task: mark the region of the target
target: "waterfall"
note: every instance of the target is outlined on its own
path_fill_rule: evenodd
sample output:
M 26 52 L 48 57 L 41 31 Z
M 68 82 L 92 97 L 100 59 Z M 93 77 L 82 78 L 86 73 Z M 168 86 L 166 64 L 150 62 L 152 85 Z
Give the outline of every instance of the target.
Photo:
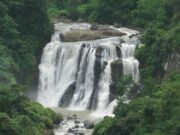
M 122 53 L 123 67 L 123 71 L 124 75 L 132 75 L 132 77 L 136 84 L 137 83 L 139 82 L 139 61 L 138 63 L 137 59 L 134 58 L 134 54 L 135 48 L 136 46 L 129 44 L 124 43 L 123 45 L 122 43 Z
M 116 104 L 116 99 L 110 101 L 110 86 L 112 82 L 112 68 L 111 63 L 120 59 L 122 62 L 123 69 L 122 74 L 127 75 L 132 75 L 133 80 L 138 83 L 139 79 L 139 73 L 138 68 L 139 64 L 137 60 L 133 57 L 135 48 L 138 42 L 138 38 L 132 38 L 128 37 L 139 32 L 124 28 L 116 29 L 122 32 L 126 33 L 126 35 L 121 37 L 115 37 L 91 41 L 69 42 L 61 42 L 60 38 L 59 33 L 63 31 L 67 31 L 72 28 L 83 29 L 88 29 L 90 25 L 86 24 L 81 24 L 67 25 L 67 26 L 63 23 L 57 25 L 59 29 L 57 31 L 52 37 L 52 41 L 45 46 L 39 67 L 40 72 L 39 77 L 39 83 L 37 100 L 42 104 L 47 107 L 55 107 L 59 106 L 69 108 L 75 110 L 84 110 L 88 109 L 93 110 L 101 115 L 102 113 L 106 115 L 112 114 L 113 108 Z M 120 42 L 124 39 L 124 43 Z M 120 49 L 120 55 L 118 49 Z

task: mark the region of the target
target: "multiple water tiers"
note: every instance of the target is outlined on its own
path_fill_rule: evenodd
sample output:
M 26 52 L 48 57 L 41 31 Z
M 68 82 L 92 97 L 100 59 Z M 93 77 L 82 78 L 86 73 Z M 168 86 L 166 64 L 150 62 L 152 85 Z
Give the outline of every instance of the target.
M 59 106 L 67 108 L 74 110 L 94 110 L 94 113 L 101 115 L 112 115 L 113 108 L 116 104 L 116 96 L 112 96 L 111 90 L 114 83 L 116 81 L 121 77 L 128 74 L 132 76 L 133 80 L 137 83 L 139 80 L 138 64 L 139 65 L 138 61 L 133 57 L 135 48 L 139 41 L 136 35 L 139 32 L 125 28 L 116 28 L 108 26 L 119 31 L 127 35 L 120 37 L 113 37 L 109 38 L 90 41 L 70 42 L 62 42 L 59 35 L 65 31 L 67 31 L 72 28 L 77 29 L 87 29 L 91 26 L 88 24 L 72 24 L 66 25 L 61 23 L 56 26 L 57 31 L 53 36 L 51 42 L 47 44 L 45 48 L 42 56 L 41 63 L 39 66 L 40 71 L 39 82 L 38 101 L 45 106 L 51 107 L 55 107 Z

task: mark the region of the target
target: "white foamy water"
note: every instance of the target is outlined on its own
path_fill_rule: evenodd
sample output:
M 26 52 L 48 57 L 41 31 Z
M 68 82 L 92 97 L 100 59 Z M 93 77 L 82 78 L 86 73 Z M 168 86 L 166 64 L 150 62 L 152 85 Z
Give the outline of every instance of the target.
M 61 39 L 59 37 L 59 33 L 63 33 L 68 31 L 71 29 L 89 29 L 91 25 L 87 23 L 78 23 L 66 24 L 61 22 L 55 25 L 56 33 L 52 37 L 52 41 L 45 46 L 39 67 L 40 72 L 39 79 L 39 88 L 37 97 L 37 101 L 44 105 L 46 107 L 56 107 L 61 106 L 67 108 L 71 111 L 75 110 L 78 111 L 82 111 L 91 110 L 90 117 L 101 118 L 107 115 L 113 116 L 113 110 L 117 103 L 117 99 L 110 100 L 110 86 L 112 82 L 111 70 L 111 63 L 121 58 L 123 65 L 123 69 L 122 73 L 125 75 L 131 75 L 134 81 L 137 83 L 139 82 L 139 63 L 134 57 L 134 53 L 136 46 L 139 42 L 137 36 L 131 36 L 140 33 L 137 31 L 126 28 L 115 28 L 111 26 L 110 27 L 119 31 L 127 34 L 121 37 L 115 37 L 109 38 L 90 41 L 70 42 L 61 42 Z M 121 52 L 121 57 L 118 56 L 117 48 L 120 48 Z M 122 39 L 124 42 L 120 43 Z

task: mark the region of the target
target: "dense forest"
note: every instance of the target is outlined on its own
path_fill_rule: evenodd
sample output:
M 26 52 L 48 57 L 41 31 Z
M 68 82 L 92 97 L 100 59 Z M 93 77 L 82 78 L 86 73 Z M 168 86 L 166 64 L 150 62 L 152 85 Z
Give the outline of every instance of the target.
M 0 135 L 38 135 L 47 134 L 52 127 L 53 127 L 53 123 L 57 123 L 61 120 L 61 116 L 56 115 L 52 110 L 48 109 L 44 109 L 40 104 L 33 102 L 26 98 L 23 94 L 32 83 L 37 73 L 39 57 L 40 57 L 41 53 L 40 53 L 45 43 L 49 41 L 52 33 L 53 33 L 53 26 L 50 22 L 47 13 L 47 9 L 46 2 L 43 0 L 0 0 Z
M 0 135 L 37 135 L 48 134 L 53 127 L 53 124 L 57 124 L 63 118 L 49 109 L 44 109 L 41 105 L 26 98 L 23 93 L 37 81 L 38 70 L 38 66 L 44 45 L 49 41 L 54 31 L 53 25 L 50 20 L 65 18 L 75 21 L 79 20 L 93 23 L 108 24 L 113 24 L 118 23 L 119 25 L 141 29 L 142 32 L 141 41 L 144 45 L 136 48 L 135 56 L 140 62 L 140 66 L 141 86 L 129 104 L 124 103 L 119 97 L 118 106 L 114 109 L 115 118 L 107 117 L 95 127 L 93 135 L 180 135 L 180 69 L 172 67 L 171 70 L 165 70 L 165 65 L 173 54 L 180 54 L 180 0 L 0 0 Z M 119 80 L 118 87 L 121 94 L 129 85 L 133 92 L 135 88 L 128 83 L 133 81 L 131 80 L 126 81 Z

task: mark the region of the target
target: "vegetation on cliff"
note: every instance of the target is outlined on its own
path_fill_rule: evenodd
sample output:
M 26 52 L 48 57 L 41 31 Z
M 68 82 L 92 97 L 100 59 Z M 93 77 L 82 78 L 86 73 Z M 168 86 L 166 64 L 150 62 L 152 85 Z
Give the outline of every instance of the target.
M 156 89 L 150 89 L 154 91 L 152 92 L 154 93 L 146 94 L 142 93 L 140 94 L 128 104 L 123 102 L 121 99 L 118 104 L 114 111 L 116 117 L 112 118 L 107 117 L 101 122 L 97 125 L 94 131 L 94 135 L 178 135 L 179 133 L 179 123 L 180 117 L 179 119 L 180 107 L 180 96 L 179 92 L 180 84 L 180 74 L 175 74 L 168 77 L 170 78 L 166 80 L 161 84 L 156 87 Z M 148 92 L 149 90 L 147 87 L 142 90 Z
M 49 41 L 52 33 L 53 33 L 53 26 L 50 22 L 47 13 L 47 8 L 45 0 L 2 0 L 0 2 L 0 135 L 40 135 L 45 134 L 45 130 L 52 129 L 53 124 L 58 124 L 62 118 L 53 112 L 52 110 L 43 108 L 40 104 L 31 101 L 26 98 L 23 94 L 26 89 L 26 87 L 33 83 L 32 82 L 37 72 L 38 62 L 39 56 L 41 55 L 41 51 L 45 43 Z
M 153 134 L 162 135 L 178 135 L 180 132 L 179 124 L 180 119 L 179 116 L 180 108 L 179 101 L 180 97 L 179 93 L 180 87 L 179 83 L 180 81 L 180 68 L 176 73 L 172 70 L 167 74 L 164 68 L 168 58 L 173 52 L 180 53 L 180 15 L 180 9 L 178 5 L 180 5 L 179 0 L 151 0 L 153 1 L 145 0 L 119 0 L 115 2 L 111 1 L 100 1 L 96 1 L 94 13 L 90 15 L 90 20 L 96 21 L 102 23 L 112 23 L 117 22 L 126 25 L 136 26 L 144 29 L 143 30 L 141 40 L 144 45 L 136 49 L 136 56 L 140 62 L 140 70 L 142 87 L 134 99 L 132 99 L 129 104 L 124 103 L 120 98 L 118 105 L 115 109 L 115 118 L 106 118 L 95 127 L 94 135 L 138 135 Z M 121 80 L 119 90 L 128 85 L 126 81 Z M 115 4 L 123 6 L 120 9 L 116 8 Z M 129 88 L 133 91 L 135 87 Z
M 52 110 L 43 108 L 42 105 L 39 104 L 29 100 L 23 95 L 23 91 L 25 90 L 22 86 L 14 85 L 9 88 L 10 89 L 4 88 L 0 88 L 0 135 L 40 135 L 45 134 L 46 129 L 47 130 L 52 130 L 54 124 L 59 124 L 62 119 L 62 116 L 55 113 Z
M 115 109 L 115 118 L 106 118 L 95 127 L 94 135 L 172 135 L 180 135 L 180 85 L 180 73 L 171 73 L 172 75 L 165 73 L 164 66 L 170 54 L 174 52 L 180 53 L 180 1 L 178 0 L 47 0 L 47 4 L 45 0 L 0 0 L 0 135 L 26 135 L 30 134 L 37 135 L 45 134 L 45 129 L 52 129 L 53 124 L 58 124 L 62 118 L 49 109 L 44 109 L 40 104 L 30 101 L 22 94 L 26 90 L 26 86 L 31 84 L 37 72 L 37 64 L 44 44 L 48 42 L 53 32 L 53 26 L 50 22 L 48 16 L 57 18 L 62 17 L 66 17 L 75 20 L 79 18 L 91 22 L 95 22 L 107 24 L 112 24 L 117 23 L 128 26 L 141 27 L 143 31 L 141 40 L 144 45 L 136 49 L 136 56 L 140 62 L 140 68 L 142 87 L 139 93 L 134 96 L 129 104 L 124 103 L 120 98 L 118 105 Z M 136 86 L 130 84 L 126 79 L 118 83 L 119 91 L 115 92 L 121 96 L 128 87 L 134 93 Z
M 0 63 L 2 70 L 4 73 L 0 75 L 0 78 L 5 82 L 13 84 L 15 80 L 22 84 L 27 84 L 31 82 L 32 80 L 31 72 L 33 76 L 36 69 L 37 71 L 37 62 L 38 58 L 41 54 L 40 51 L 43 47 L 45 43 L 49 41 L 52 33 L 53 33 L 53 25 L 51 24 L 47 15 L 47 9 L 46 4 L 44 0 L 13 0 L 15 1 L 7 0 L 0 0 L 0 27 L 1 31 L 0 36 L 1 61 Z M 14 75 L 14 79 L 12 79 Z

